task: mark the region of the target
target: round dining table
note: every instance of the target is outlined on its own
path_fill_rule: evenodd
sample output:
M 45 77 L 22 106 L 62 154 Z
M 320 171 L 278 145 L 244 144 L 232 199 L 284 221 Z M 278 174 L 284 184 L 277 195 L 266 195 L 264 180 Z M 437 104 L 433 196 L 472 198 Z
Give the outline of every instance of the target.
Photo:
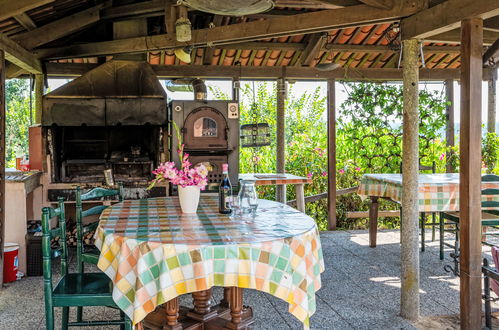
M 95 244 L 100 250 L 98 267 L 110 277 L 113 283 L 113 299 L 123 312 L 127 314 L 136 325 L 154 315 L 163 314 L 163 329 L 182 329 L 197 323 L 200 329 L 246 329 L 255 321 L 251 307 L 243 305 L 243 289 L 254 289 L 268 293 L 289 303 L 289 312 L 297 318 L 308 328 L 310 316 L 316 311 L 315 293 L 321 286 L 320 274 L 325 270 L 319 234 L 315 221 L 310 217 L 284 204 L 260 199 L 256 215 L 232 216 L 218 213 L 218 196 L 202 195 L 197 214 L 182 214 L 177 196 L 125 201 L 113 205 L 102 212 L 95 236 Z M 178 296 L 192 292 L 194 309 L 186 309 L 179 306 Z M 218 306 L 212 303 L 212 290 L 213 286 L 224 287 L 224 297 Z

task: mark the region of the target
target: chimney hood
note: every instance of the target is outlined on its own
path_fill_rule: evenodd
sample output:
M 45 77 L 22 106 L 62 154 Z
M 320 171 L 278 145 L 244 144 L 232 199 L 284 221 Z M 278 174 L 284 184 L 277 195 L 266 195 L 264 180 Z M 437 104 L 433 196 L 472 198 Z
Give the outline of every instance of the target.
M 42 126 L 56 125 L 63 126 L 79 126 L 83 125 L 92 126 L 137 125 L 149 124 L 154 125 L 167 125 L 167 100 L 166 93 L 155 74 L 151 66 L 145 62 L 114 60 L 101 65 L 63 86 L 49 93 L 43 97 Z

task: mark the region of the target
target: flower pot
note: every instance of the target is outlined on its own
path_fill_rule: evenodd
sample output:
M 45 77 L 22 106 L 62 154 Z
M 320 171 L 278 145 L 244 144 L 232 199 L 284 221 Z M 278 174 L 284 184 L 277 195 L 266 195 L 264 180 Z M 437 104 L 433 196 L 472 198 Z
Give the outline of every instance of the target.
M 188 213 L 192 214 L 197 212 L 200 196 L 200 188 L 196 186 L 185 186 L 187 187 L 178 186 L 178 192 L 180 204 L 183 213 Z

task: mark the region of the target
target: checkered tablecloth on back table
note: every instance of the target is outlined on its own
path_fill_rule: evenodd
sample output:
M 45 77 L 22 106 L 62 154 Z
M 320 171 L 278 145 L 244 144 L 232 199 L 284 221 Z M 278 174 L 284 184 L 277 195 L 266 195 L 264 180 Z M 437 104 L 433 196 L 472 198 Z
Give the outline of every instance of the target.
M 419 210 L 421 212 L 459 211 L 459 173 L 449 173 L 447 174 L 420 174 L 418 178 L 418 188 Z M 366 174 L 362 176 L 357 193 L 362 197 L 373 196 L 389 198 L 397 202 L 402 202 L 402 174 Z M 499 188 L 499 182 L 484 182 L 481 189 L 492 188 Z M 482 200 L 498 200 L 498 196 L 490 196 L 482 195 Z
M 318 230 L 314 220 L 299 211 L 280 203 L 260 200 L 257 216 L 253 219 L 234 219 L 218 213 L 218 198 L 202 196 L 197 215 L 186 215 L 181 213 L 178 199 L 174 197 L 127 201 L 113 205 L 103 212 L 95 235 L 96 245 L 101 251 L 98 267 L 108 275 L 114 283 L 113 298 L 117 304 L 136 324 L 157 306 L 183 294 L 207 289 L 213 286 L 251 288 L 269 293 L 288 302 L 290 312 L 307 326 L 311 315 L 315 312 L 315 293 L 321 286 L 320 273 L 325 270 Z

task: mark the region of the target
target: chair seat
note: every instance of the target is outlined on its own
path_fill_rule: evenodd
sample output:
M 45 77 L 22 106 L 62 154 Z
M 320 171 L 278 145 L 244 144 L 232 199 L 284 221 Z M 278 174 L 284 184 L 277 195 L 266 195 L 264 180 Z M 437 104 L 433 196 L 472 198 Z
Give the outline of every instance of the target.
M 112 296 L 113 285 L 109 277 L 104 273 L 73 273 L 65 276 L 61 279 L 53 291 L 53 296 L 54 306 L 115 306 Z
M 99 249 L 94 246 L 90 246 L 92 247 L 85 247 L 84 251 L 81 256 L 82 263 L 83 262 L 92 264 L 97 265 L 100 254 L 100 253 Z
M 490 213 L 485 210 L 483 210 L 481 215 L 482 221 L 482 225 L 488 226 L 492 226 L 499 225 L 499 215 L 494 214 Z M 442 212 L 442 214 L 443 218 L 454 222 L 459 223 L 459 219 L 460 215 L 459 212 Z

